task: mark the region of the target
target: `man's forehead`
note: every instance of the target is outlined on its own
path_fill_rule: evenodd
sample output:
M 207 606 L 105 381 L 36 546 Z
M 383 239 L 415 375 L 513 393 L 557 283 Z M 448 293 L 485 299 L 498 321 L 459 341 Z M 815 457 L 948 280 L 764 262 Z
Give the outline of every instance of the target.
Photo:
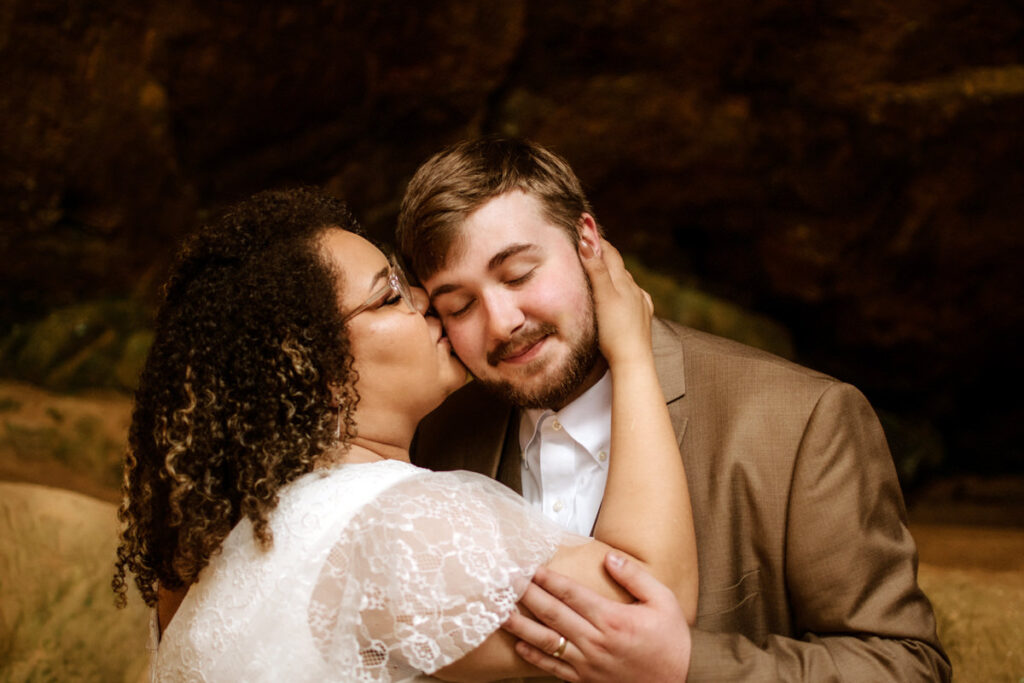
M 509 260 L 522 255 L 527 256 L 543 252 L 543 246 L 534 241 L 515 236 L 503 241 L 498 240 L 485 245 L 475 245 L 480 248 L 472 249 L 468 248 L 465 240 L 450 247 L 442 264 L 426 281 L 440 283 L 469 275 L 473 273 L 493 271 Z

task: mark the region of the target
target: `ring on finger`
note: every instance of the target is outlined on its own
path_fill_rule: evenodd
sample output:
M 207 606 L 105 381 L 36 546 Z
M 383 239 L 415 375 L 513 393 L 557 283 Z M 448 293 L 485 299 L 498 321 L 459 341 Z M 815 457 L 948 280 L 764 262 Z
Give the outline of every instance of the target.
M 551 653 L 551 656 L 555 658 L 561 658 L 564 654 L 568 643 L 566 638 L 564 636 L 560 636 L 560 639 L 557 647 L 554 652 Z

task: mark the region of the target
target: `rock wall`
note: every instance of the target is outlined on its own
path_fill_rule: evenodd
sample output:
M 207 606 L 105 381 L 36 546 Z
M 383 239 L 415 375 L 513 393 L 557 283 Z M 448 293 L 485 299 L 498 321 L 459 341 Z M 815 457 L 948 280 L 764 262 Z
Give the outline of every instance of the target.
M 1024 400 L 992 397 L 1024 376 L 1020 354 L 1024 195 L 1024 10 L 1016 0 L 837 0 L 833 2 L 728 0 L 563 2 L 381 1 L 264 2 L 0 0 L 0 319 L 4 329 L 87 298 L 152 296 L 175 240 L 218 204 L 272 184 L 318 182 L 347 198 L 374 234 L 389 234 L 405 182 L 421 160 L 447 142 L 488 131 L 529 136 L 557 149 L 574 163 L 611 238 L 648 267 L 774 319 L 791 330 L 798 359 L 856 383 L 916 441 L 933 439 L 955 467 L 978 469 L 1022 468 Z

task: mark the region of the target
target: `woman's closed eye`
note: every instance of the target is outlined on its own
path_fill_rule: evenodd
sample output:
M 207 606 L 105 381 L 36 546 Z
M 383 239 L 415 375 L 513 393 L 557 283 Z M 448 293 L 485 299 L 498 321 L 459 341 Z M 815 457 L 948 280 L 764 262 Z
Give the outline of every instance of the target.
M 392 306 L 398 304 L 402 300 L 400 295 L 392 291 L 389 296 L 384 297 L 378 307 L 379 308 L 386 306 Z

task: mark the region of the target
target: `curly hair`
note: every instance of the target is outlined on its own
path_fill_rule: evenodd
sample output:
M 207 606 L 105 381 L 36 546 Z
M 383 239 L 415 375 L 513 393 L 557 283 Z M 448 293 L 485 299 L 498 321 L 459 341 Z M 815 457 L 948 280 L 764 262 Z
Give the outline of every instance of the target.
M 281 487 L 314 468 L 323 452 L 340 445 L 346 449 L 354 435 L 355 373 L 338 304 L 341 276 L 327 262 L 318 245 L 325 230 L 335 227 L 354 232 L 362 232 L 343 203 L 310 188 L 263 192 L 229 209 L 218 221 L 186 240 L 164 287 L 154 338 L 135 397 L 119 514 L 123 527 L 112 584 L 118 605 L 125 605 L 129 570 L 147 605 L 155 605 L 158 585 L 174 590 L 191 584 L 243 516 L 251 521 L 255 538 L 264 549 L 273 542 L 267 516 L 277 504 Z

